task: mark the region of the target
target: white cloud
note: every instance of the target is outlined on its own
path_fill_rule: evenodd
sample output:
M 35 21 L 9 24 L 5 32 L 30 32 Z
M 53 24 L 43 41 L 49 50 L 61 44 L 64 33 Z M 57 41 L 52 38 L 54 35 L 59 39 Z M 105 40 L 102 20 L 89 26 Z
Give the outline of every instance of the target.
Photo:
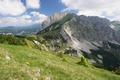
M 40 0 L 26 0 L 26 2 L 27 6 L 24 6 L 23 2 L 20 1 L 22 0 L 0 0 L 0 15 L 4 16 L 8 15 L 6 16 L 17 16 L 23 14 L 26 10 L 27 12 L 27 8 L 31 8 L 36 9 L 40 8 Z
M 40 0 L 26 0 L 27 2 L 27 8 L 32 8 L 35 9 L 33 8 L 37 9 L 40 8 Z
M 30 14 L 32 17 L 33 22 L 35 20 L 36 23 L 41 23 L 48 18 L 47 17 L 47 16 L 43 14 L 41 14 L 38 12 L 31 12 Z
M 30 14 L 26 15 L 24 15 L 16 17 L 4 17 L 0 19 L 0 27 L 14 26 L 26 26 L 34 24 L 41 24 L 46 18 L 47 20 L 47 16 L 43 15 L 45 14 L 41 14 L 38 12 L 31 12 Z
M 113 18 L 111 19 L 115 19 L 120 20 L 119 13 L 120 15 L 120 0 L 61 0 L 61 1 L 66 7 L 70 9 L 74 9 L 79 11 L 78 14 L 80 15 L 84 14 L 82 15 L 93 16 L 106 16 L 104 17 L 109 16 Z
M 94 11 L 86 10 L 84 11 L 80 11 L 76 14 L 78 15 L 82 15 L 91 16 L 95 16 L 104 17 L 106 17 L 102 15 L 101 12 L 97 11 Z
M 16 16 L 21 14 L 25 12 L 26 10 L 25 6 L 23 4 L 20 0 L 0 0 L 0 14 L 3 15 L 9 15 Z
M 32 9 L 31 13 L 27 13 L 27 9 L 31 8 L 36 9 L 36 8 L 40 8 L 40 0 L 26 0 L 27 2 L 27 6 L 24 5 L 22 1 L 21 3 L 21 0 L 0 0 L 0 27 L 13 26 L 26 26 L 39 23 L 40 25 L 47 17 L 46 15 L 39 13 L 41 12 L 37 12 L 33 10 Z
M 0 23 L 1 21 L 0 25 L 1 27 L 14 26 L 22 26 L 26 25 L 26 26 L 30 24 L 31 24 L 32 20 L 25 17 L 29 17 L 27 16 L 23 15 L 25 16 L 15 17 L 5 17 L 0 19 Z

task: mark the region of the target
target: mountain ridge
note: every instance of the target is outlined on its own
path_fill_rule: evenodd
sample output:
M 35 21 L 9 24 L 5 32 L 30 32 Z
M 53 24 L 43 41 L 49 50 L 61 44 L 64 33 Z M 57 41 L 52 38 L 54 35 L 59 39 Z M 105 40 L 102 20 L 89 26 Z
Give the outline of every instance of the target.
M 4 27 L 0 27 L 0 32 L 1 34 L 6 33 L 11 33 L 15 35 L 22 35 L 35 34 L 40 30 L 42 29 L 41 25 L 39 24 L 32 24 L 34 25 L 24 26 L 19 26 L 21 27 L 17 26 L 12 26 Z
M 114 51 L 114 47 L 113 45 L 119 46 L 120 37 L 119 33 L 115 31 L 115 30 L 110 27 L 111 23 L 108 19 L 96 17 L 84 16 L 83 15 L 79 16 L 78 16 L 74 14 L 68 14 L 61 19 L 53 23 L 50 23 L 49 26 L 45 26 L 46 28 L 37 34 L 45 38 L 45 40 L 49 41 L 50 44 L 51 42 L 54 46 L 56 45 L 60 47 L 61 42 L 62 43 L 66 44 L 66 47 L 70 47 L 75 50 L 76 50 L 77 53 L 72 53 L 75 54 L 80 55 L 79 52 L 81 51 L 85 53 L 83 55 L 90 59 L 90 61 L 93 61 L 98 64 L 103 65 L 110 69 L 120 65 L 119 53 L 120 49 L 119 51 L 120 48 L 116 48 Z M 107 63 L 106 62 L 110 60 L 112 61 Z M 101 58 L 97 57 L 100 56 Z M 57 51 L 59 50 L 58 48 Z M 57 17 L 59 17 L 58 15 Z M 113 64 L 112 62 L 113 60 Z M 116 57 L 117 56 L 119 57 Z M 112 58 L 109 58 L 110 57 Z

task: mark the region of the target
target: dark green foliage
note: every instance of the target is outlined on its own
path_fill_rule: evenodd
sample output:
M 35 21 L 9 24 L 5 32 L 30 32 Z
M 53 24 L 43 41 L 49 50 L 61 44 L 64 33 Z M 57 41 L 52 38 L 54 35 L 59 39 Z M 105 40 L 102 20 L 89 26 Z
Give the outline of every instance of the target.
M 46 44 L 47 43 L 45 39 L 43 37 L 39 36 L 38 35 L 37 40 L 42 44 Z
M 24 38 L 20 38 L 16 37 L 13 35 L 0 35 L 0 43 L 2 43 L 14 45 L 26 45 L 25 40 L 24 42 Z
M 37 37 L 34 35 L 29 35 L 24 37 L 27 39 L 33 41 L 33 40 L 37 40 Z
M 8 35 L 0 35 L 0 43 L 14 45 L 18 45 L 27 46 L 31 47 L 29 46 L 34 47 L 34 45 L 33 41 L 37 39 L 36 36 L 33 35 L 29 36 L 22 36 Z
M 37 47 L 41 48 L 42 45 L 48 48 L 49 50 L 52 50 L 52 51 L 59 51 L 59 50 L 62 50 L 65 49 L 66 45 L 63 40 L 61 40 L 60 38 L 57 38 L 53 40 L 53 39 L 50 38 L 50 36 L 48 35 L 49 37 L 46 36 L 46 38 L 42 36 L 37 36 L 37 41 L 40 43 L 40 46 Z M 47 39 L 46 39 L 47 38 Z
M 61 58 L 65 57 L 64 56 L 63 53 L 59 52 L 61 53 L 57 53 L 57 56 Z
M 113 51 L 109 52 L 104 50 L 105 49 L 100 48 L 100 49 L 95 51 L 93 50 L 92 49 L 92 54 L 91 58 L 95 60 L 97 63 L 99 59 L 97 55 L 100 55 L 104 58 L 100 59 L 101 61 L 102 59 L 103 63 L 102 65 L 98 65 L 98 64 L 94 66 L 99 67 L 103 68 L 103 67 L 109 70 L 114 70 L 117 66 L 118 68 L 120 64 L 119 55 L 119 53 L 117 52 L 116 51 L 118 50 L 115 50 L 115 52 Z M 112 45 L 111 47 L 116 47 Z M 117 53 L 118 53 L 117 55 L 116 52 Z
M 114 72 L 119 75 L 120 75 L 120 67 L 119 67 L 115 69 Z

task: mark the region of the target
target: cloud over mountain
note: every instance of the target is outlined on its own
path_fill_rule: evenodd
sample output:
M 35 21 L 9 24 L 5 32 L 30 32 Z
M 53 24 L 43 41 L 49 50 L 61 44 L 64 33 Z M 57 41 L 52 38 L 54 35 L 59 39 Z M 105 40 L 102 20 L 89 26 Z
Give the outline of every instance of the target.
M 4 17 L 0 19 L 0 26 L 4 27 L 9 26 L 26 26 L 34 24 L 40 24 L 48 17 L 44 15 L 39 13 L 40 12 L 31 12 L 28 16 L 27 14 L 25 15 L 24 15 L 16 17 Z
M 61 1 L 67 8 L 72 10 L 73 9 L 78 10 L 78 15 L 82 15 L 93 16 L 100 16 L 107 17 L 111 19 L 116 20 L 114 19 L 120 20 L 120 18 L 118 17 L 120 13 L 120 0 L 61 0 Z

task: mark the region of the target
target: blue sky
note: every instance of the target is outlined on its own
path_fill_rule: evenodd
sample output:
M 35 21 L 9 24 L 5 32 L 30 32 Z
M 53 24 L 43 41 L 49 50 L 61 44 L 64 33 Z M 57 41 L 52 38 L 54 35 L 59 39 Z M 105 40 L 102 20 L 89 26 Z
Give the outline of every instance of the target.
M 52 15 L 57 12 L 73 12 L 77 15 L 95 16 L 103 17 L 104 18 L 108 18 L 110 20 L 120 20 L 120 0 L 0 0 L 0 27 L 13 26 L 26 26 L 34 24 L 41 24 L 45 19 L 46 21 L 47 17 Z
M 41 13 L 49 16 L 52 15 L 57 12 L 61 12 L 65 7 L 66 9 L 65 5 L 62 4 L 60 0 L 40 0 L 40 8 L 36 9 L 32 9 L 28 11 L 39 11 Z M 26 4 L 26 0 L 21 0 L 24 4 L 25 6 Z
M 61 0 L 41 0 L 41 8 L 40 9 L 41 13 L 48 15 L 51 15 L 55 13 L 55 12 L 59 12 L 63 10 L 65 7 L 60 1 Z

